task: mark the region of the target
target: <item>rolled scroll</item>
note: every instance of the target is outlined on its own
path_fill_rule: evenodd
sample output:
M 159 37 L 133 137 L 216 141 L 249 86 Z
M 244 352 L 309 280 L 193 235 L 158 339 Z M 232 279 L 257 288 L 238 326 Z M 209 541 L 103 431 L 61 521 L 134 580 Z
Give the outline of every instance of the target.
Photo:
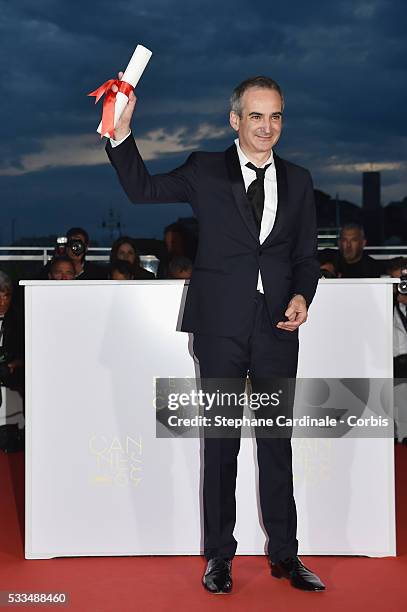
M 96 103 L 105 92 L 105 97 L 103 109 L 103 117 L 98 127 L 97 132 L 107 137 L 112 137 L 114 129 L 128 101 L 130 91 L 135 88 L 141 77 L 153 52 L 141 45 L 137 45 L 135 50 L 123 75 L 120 80 L 114 79 L 108 81 L 101 86 L 96 90 L 87 95 L 92 95 L 96 96 Z M 113 92 L 111 88 L 114 84 L 117 85 L 119 91 Z

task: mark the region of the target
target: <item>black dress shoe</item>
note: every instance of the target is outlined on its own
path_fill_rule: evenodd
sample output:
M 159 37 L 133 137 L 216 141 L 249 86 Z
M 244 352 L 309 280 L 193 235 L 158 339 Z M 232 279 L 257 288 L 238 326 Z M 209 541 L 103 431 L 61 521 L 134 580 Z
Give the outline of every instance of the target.
M 297 588 L 309 591 L 321 591 L 325 590 L 325 586 L 316 574 L 315 574 L 305 567 L 299 558 L 296 556 L 277 563 L 271 563 L 271 572 L 273 576 L 278 578 L 285 577 L 289 578 L 292 585 Z
M 210 592 L 216 594 L 223 594 L 230 593 L 232 586 L 231 570 L 232 562 L 231 560 L 219 558 L 213 558 L 208 561 L 206 570 L 203 579 L 203 586 Z

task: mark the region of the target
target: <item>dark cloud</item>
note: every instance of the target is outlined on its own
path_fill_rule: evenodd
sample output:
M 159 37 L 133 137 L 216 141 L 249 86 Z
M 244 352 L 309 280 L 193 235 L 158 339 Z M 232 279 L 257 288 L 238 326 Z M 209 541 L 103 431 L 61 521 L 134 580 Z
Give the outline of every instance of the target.
M 131 205 L 120 188 L 114 173 L 108 165 L 82 168 L 62 168 L 14 177 L 2 177 L 2 205 L 0 213 L 0 243 L 9 244 L 11 239 L 11 224 L 14 219 L 16 236 L 48 235 L 53 233 L 63 235 L 70 226 L 81 225 L 88 229 L 93 239 L 103 242 L 107 237 L 107 233 L 102 227 L 102 222 L 107 219 L 110 207 L 120 215 L 123 231 L 138 237 L 162 238 L 162 228 L 180 216 L 192 216 L 192 210 L 188 204 L 156 205 Z M 158 171 L 157 163 L 149 163 L 152 172 Z M 181 163 L 181 159 L 176 159 L 175 163 Z
M 352 165 L 366 163 L 392 163 L 400 167 L 382 171 L 383 202 L 403 197 L 407 192 L 405 164 L 406 124 L 405 120 L 407 40 L 405 36 L 406 5 L 403 1 L 367 0 L 269 2 L 265 0 L 250 4 L 245 0 L 188 2 L 184 0 L 121 0 L 117 2 L 65 0 L 0 0 L 0 32 L 2 43 L 0 112 L 3 120 L 0 147 L 0 171 L 6 168 L 23 169 L 27 156 L 44 152 L 51 137 L 93 135 L 101 111 L 86 94 L 125 66 L 136 43 L 140 42 L 151 48 L 154 54 L 140 85 L 135 131 L 140 138 L 156 128 L 163 128 L 169 136 L 184 128 L 183 142 L 205 122 L 218 129 L 227 125 L 228 99 L 231 89 L 250 74 L 269 74 L 283 85 L 286 101 L 285 131 L 278 152 L 311 169 L 315 184 L 328 192 L 343 191 L 360 203 L 360 172 L 349 172 Z M 50 216 L 55 224 L 62 223 L 70 200 L 89 199 L 92 216 L 100 216 L 113 200 L 127 206 L 111 169 L 107 166 L 45 169 L 16 177 L 0 176 L 0 185 L 25 225 L 39 226 L 32 212 L 42 210 L 41 217 Z M 203 139 L 198 148 L 225 149 L 233 137 L 232 133 L 217 139 Z M 166 154 L 150 165 L 158 170 L 171 167 L 183 156 Z M 64 207 L 52 208 L 55 187 L 64 193 Z M 81 206 L 76 214 L 85 214 Z

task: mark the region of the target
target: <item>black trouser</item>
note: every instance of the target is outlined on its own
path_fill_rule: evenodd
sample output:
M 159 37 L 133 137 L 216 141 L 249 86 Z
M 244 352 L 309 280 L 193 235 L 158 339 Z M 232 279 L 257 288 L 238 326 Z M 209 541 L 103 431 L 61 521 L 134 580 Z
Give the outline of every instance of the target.
M 403 354 L 398 356 L 393 359 L 394 367 L 394 374 L 395 384 L 400 384 L 407 379 L 407 354 Z
M 243 390 L 247 372 L 250 377 L 253 391 L 256 391 L 256 379 L 265 379 L 275 377 L 296 377 L 299 341 L 293 332 L 283 332 L 278 335 L 273 331 L 263 295 L 257 292 L 255 317 L 248 330 L 239 337 L 225 337 L 195 334 L 194 341 L 194 352 L 200 363 L 201 378 L 238 378 Z M 259 484 L 260 502 L 264 526 L 269 539 L 268 552 L 273 563 L 297 554 L 298 544 L 296 537 L 296 508 L 293 494 L 291 438 L 265 438 L 256 435 L 259 472 Z M 236 551 L 237 543 L 233 535 L 236 517 L 235 491 L 237 470 L 237 458 L 240 446 L 240 438 L 206 438 L 204 452 L 204 549 L 207 560 L 214 557 L 232 558 Z

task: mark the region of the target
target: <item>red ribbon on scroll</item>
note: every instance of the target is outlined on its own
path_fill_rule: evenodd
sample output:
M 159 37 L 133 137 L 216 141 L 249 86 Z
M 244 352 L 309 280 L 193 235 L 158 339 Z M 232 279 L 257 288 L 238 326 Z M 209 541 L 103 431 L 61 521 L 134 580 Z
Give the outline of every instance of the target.
M 103 103 L 102 124 L 101 137 L 107 133 L 112 139 L 114 136 L 114 115 L 117 92 L 112 91 L 112 86 L 116 85 L 119 91 L 123 93 L 128 97 L 133 89 L 132 85 L 124 81 L 116 79 L 110 79 L 104 83 L 94 91 L 89 93 L 88 96 L 96 96 L 95 105 L 105 93 L 105 97 Z

